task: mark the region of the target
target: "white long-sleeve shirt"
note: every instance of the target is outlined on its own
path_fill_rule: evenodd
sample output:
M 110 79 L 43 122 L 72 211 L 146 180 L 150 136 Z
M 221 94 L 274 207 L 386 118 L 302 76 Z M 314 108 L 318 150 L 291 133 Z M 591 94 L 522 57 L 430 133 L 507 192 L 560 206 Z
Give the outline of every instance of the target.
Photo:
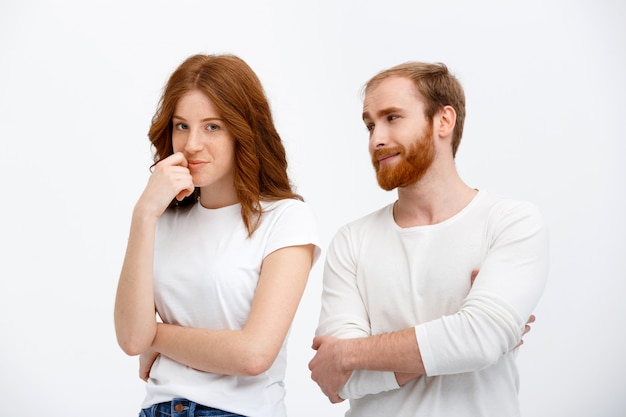
M 406 228 L 399 227 L 393 220 L 393 205 L 387 206 L 341 228 L 331 243 L 325 265 L 321 316 L 317 334 L 342 338 L 365 337 L 414 327 L 426 372 L 425 376 L 399 387 L 392 372 L 356 370 L 339 395 L 350 400 L 350 410 L 345 415 L 363 417 L 385 415 L 399 417 L 512 417 L 519 416 L 518 391 L 518 372 L 515 362 L 516 350 L 526 322 L 536 306 L 545 286 L 548 270 L 548 234 L 542 218 L 535 206 L 529 203 L 505 199 L 481 191 L 461 212 L 439 224 Z M 481 270 L 474 284 L 470 285 L 471 271 Z

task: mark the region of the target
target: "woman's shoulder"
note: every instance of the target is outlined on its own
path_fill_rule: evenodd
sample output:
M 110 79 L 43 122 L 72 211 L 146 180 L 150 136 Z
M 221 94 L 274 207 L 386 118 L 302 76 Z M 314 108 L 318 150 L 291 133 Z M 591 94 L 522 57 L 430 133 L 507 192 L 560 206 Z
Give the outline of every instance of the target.
M 275 224 L 289 225 L 288 227 L 298 228 L 303 227 L 309 227 L 317 224 L 317 218 L 312 206 L 310 204 L 298 199 L 283 199 L 274 201 L 262 201 L 263 216 L 262 223 L 268 225 Z
M 304 201 L 297 199 L 289 198 L 284 199 L 270 201 L 266 200 L 261 200 L 261 206 L 264 212 L 268 213 L 274 211 L 278 211 L 278 212 L 287 210 L 294 211 L 311 211 L 313 210 L 312 206 L 308 203 Z

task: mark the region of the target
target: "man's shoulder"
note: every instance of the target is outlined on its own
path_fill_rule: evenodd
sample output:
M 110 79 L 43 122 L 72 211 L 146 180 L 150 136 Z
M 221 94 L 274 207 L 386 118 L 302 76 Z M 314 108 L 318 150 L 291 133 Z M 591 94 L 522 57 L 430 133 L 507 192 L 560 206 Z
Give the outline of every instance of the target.
M 371 223 L 377 224 L 383 221 L 389 217 L 391 210 L 393 206 L 393 203 L 389 203 L 391 204 L 386 205 L 360 217 L 353 220 L 344 225 L 344 227 L 355 228 L 359 228 Z
M 387 227 L 389 222 L 393 222 L 392 211 L 393 203 L 391 203 L 362 216 L 348 222 L 339 228 L 335 236 L 336 239 L 341 236 L 345 239 L 352 240 L 359 240 L 365 236 L 367 236 L 375 230 Z
M 540 225 L 545 222 L 539 208 L 536 204 L 528 200 L 512 198 L 492 193 L 483 193 L 480 204 L 483 208 L 483 212 L 487 217 L 488 224 L 493 226 L 521 222 L 531 225 L 531 224 Z
M 480 191 L 478 205 L 493 210 L 536 210 L 536 205 L 528 200 L 514 198 L 491 192 Z

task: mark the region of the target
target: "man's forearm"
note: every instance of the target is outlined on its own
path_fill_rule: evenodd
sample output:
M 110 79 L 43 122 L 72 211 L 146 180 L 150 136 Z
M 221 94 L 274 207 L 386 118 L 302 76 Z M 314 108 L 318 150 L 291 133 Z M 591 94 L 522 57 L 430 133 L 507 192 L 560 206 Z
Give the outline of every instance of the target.
M 413 374 L 413 379 L 425 373 L 424 367 L 415 335 L 414 327 L 401 331 L 363 338 L 347 339 L 343 341 L 348 344 L 346 351 L 345 367 L 350 370 L 357 370 L 361 369 L 379 371 L 389 371 L 409 374 Z M 398 381 L 405 381 L 401 376 Z
M 422 376 L 424 374 L 416 373 L 405 373 L 395 372 L 395 376 L 397 383 L 400 387 L 413 380 L 418 378 Z

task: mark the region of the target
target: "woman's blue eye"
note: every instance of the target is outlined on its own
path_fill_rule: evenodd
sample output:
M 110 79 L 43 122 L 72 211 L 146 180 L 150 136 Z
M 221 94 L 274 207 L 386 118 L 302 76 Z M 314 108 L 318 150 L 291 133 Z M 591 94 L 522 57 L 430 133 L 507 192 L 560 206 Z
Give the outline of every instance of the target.
M 212 131 L 217 131 L 219 128 L 219 126 L 212 124 L 207 126 L 207 130 Z
M 179 123 L 174 126 L 179 130 L 184 130 L 188 128 L 189 127 L 185 124 L 183 123 Z

